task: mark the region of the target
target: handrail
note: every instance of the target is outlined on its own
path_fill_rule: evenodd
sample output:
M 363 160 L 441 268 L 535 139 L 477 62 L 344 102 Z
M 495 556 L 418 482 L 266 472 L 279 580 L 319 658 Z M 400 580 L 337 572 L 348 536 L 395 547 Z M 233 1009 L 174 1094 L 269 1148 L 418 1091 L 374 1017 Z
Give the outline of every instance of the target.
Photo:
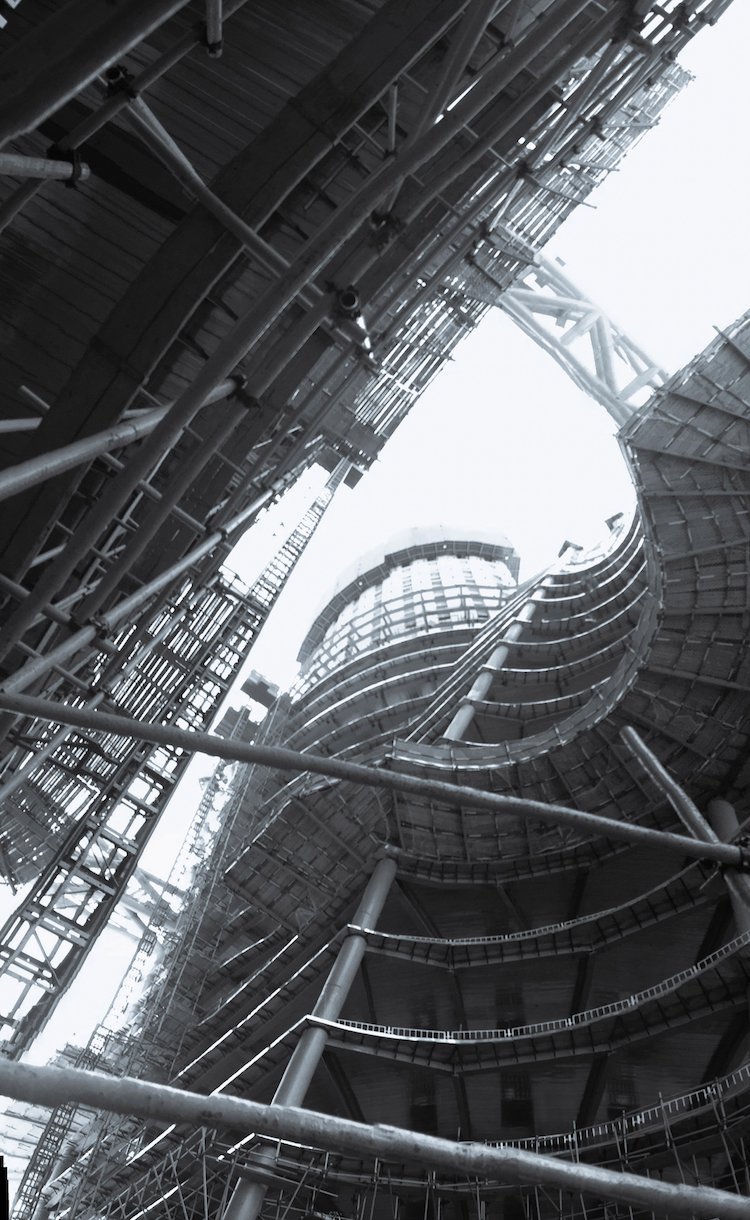
M 625 998 L 562 1018 L 502 1029 L 460 1030 L 442 1030 L 387 1026 L 345 1019 L 326 1021 L 320 1018 L 308 1016 L 307 1021 L 331 1029 L 338 1029 L 398 1040 L 427 1041 L 438 1043 L 469 1043 L 511 1041 L 592 1024 L 602 1019 L 635 1009 L 655 998 L 669 994 L 686 982 L 698 977 L 750 945 L 750 931 L 741 934 L 688 969 L 681 971 L 650 987 Z
M 616 1138 L 624 1133 L 629 1134 L 655 1123 L 662 1124 L 665 1116 L 676 1117 L 696 1112 L 703 1107 L 715 1104 L 717 1100 L 722 1100 L 731 1089 L 743 1084 L 750 1084 L 750 1061 L 726 1075 L 690 1091 L 642 1109 L 628 1112 L 615 1119 L 566 1132 L 535 1136 L 503 1141 L 487 1141 L 493 1146 L 508 1145 L 533 1148 L 542 1151 L 571 1151 Z
M 414 936 L 401 933 L 390 933 L 349 924 L 348 930 L 366 935 L 374 935 L 387 942 L 399 942 L 443 946 L 449 949 L 455 947 L 495 945 L 537 939 L 587 925 L 622 912 L 630 914 L 637 904 L 648 902 L 652 895 L 657 895 L 667 891 L 669 887 L 686 876 L 702 869 L 701 863 L 697 862 L 686 867 L 659 884 L 628 901 L 599 911 L 555 923 L 508 933 L 469 937 L 449 938 Z

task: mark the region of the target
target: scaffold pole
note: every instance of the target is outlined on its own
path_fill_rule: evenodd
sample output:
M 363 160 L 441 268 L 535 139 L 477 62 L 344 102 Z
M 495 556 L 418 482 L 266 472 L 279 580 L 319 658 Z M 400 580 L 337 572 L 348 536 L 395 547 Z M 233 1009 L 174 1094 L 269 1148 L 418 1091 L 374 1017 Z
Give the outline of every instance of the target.
M 669 1217 L 704 1217 L 722 1220 L 750 1220 L 750 1199 L 705 1186 L 688 1186 L 606 1169 L 582 1162 L 570 1162 L 512 1146 L 495 1147 L 477 1143 L 460 1143 L 383 1124 L 369 1125 L 294 1107 L 270 1105 L 218 1094 L 206 1096 L 129 1077 L 113 1077 L 97 1072 L 71 1068 L 0 1062 L 0 1092 L 17 1100 L 48 1106 L 74 1101 L 100 1109 L 168 1122 L 260 1132 L 278 1139 L 297 1141 L 337 1152 L 347 1151 L 398 1162 L 411 1161 L 462 1176 L 527 1184 L 550 1183 L 570 1191 L 581 1192 L 642 1207 Z
M 695 838 L 705 843 L 715 845 L 724 841 L 698 807 L 650 749 L 631 725 L 621 729 L 621 736 L 653 782 L 667 797 L 683 823 Z M 731 867 L 725 874 L 725 881 L 731 900 L 736 922 L 741 931 L 750 930 L 750 878 Z M 708 812 L 728 838 L 739 829 L 735 814 L 733 823 L 730 815 L 731 807 L 727 802 L 717 799 L 709 803 Z
M 742 869 L 746 864 L 746 853 L 741 847 L 719 841 L 708 842 L 566 807 L 509 795 L 479 791 L 469 786 L 457 785 L 283 748 L 229 741 L 210 733 L 185 730 L 135 719 L 0 690 L 0 710 L 80 728 L 99 730 L 229 760 L 272 767 L 300 774 L 310 772 L 371 787 L 382 788 L 444 801 L 448 804 L 522 815 L 558 825 L 568 825 L 584 833 L 657 848 Z

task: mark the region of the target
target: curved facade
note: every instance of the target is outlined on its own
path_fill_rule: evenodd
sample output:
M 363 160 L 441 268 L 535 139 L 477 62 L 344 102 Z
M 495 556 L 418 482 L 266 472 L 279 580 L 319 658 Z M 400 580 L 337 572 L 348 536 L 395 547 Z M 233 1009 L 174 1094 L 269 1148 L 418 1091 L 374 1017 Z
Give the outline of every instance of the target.
M 513 594 L 519 559 L 507 541 L 460 540 L 447 530 L 425 530 L 389 545 L 377 556 L 368 557 L 340 582 L 341 586 L 315 619 L 300 649 L 301 674 L 290 695 L 295 708 L 289 730 L 293 748 L 362 753 L 361 724 L 366 717 L 371 727 L 370 749 L 399 730 L 409 712 L 426 704 L 433 694 L 436 675 L 450 672 L 467 643 Z

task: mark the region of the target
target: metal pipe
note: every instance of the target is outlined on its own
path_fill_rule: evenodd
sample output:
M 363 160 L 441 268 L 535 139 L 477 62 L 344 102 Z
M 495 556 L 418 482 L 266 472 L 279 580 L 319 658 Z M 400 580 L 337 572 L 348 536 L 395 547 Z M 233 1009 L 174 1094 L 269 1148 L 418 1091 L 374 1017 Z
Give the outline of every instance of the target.
M 685 791 L 670 774 L 632 726 L 625 726 L 621 731 L 621 737 L 629 747 L 653 782 L 666 796 L 680 819 L 696 839 L 713 846 L 724 842 Z M 743 872 L 736 873 L 731 865 L 724 877 L 731 898 L 737 924 L 742 931 L 750 927 L 750 878 Z M 709 804 L 709 810 L 723 829 L 727 828 L 727 809 L 731 809 L 727 802 L 715 800 Z
M 579 1161 L 568 1161 L 509 1146 L 494 1147 L 476 1143 L 460 1143 L 383 1124 L 370 1125 L 293 1107 L 268 1105 L 215 1093 L 207 1096 L 127 1077 L 111 1077 L 102 1073 L 66 1067 L 36 1066 L 0 1060 L 0 1092 L 14 1099 L 48 1107 L 73 1102 L 98 1109 L 160 1121 L 236 1130 L 245 1134 L 256 1131 L 273 1138 L 399 1163 L 419 1163 L 461 1178 L 479 1178 L 528 1185 L 549 1183 L 570 1191 L 604 1197 L 672 1217 L 717 1217 L 721 1220 L 750 1220 L 750 1199 L 706 1186 L 691 1186 L 605 1169 Z
M 26 599 L 6 622 L 0 652 L 1 660 L 34 621 L 42 605 L 50 601 L 73 569 L 95 544 L 106 522 L 114 519 L 127 498 L 147 477 L 156 460 L 151 446 L 142 446 L 129 464 L 113 482 L 119 488 L 116 496 L 109 487 L 75 532 L 58 561 L 45 572 Z M 226 397 L 237 389 L 244 379 L 231 375 L 207 389 L 198 409 Z M 36 462 L 40 472 L 48 454 L 0 474 L 0 489 L 6 479 L 11 487 L 16 477 L 23 479 L 36 472 Z M 169 419 L 175 404 L 169 404 L 159 411 L 158 417 L 148 422 L 147 432 L 153 434 Z M 130 430 L 142 428 L 144 417 L 136 421 L 129 421 L 123 426 Z M 89 440 L 98 445 L 95 437 L 72 443 L 84 451 Z M 68 452 L 72 446 L 65 446 L 59 452 Z M 122 487 L 128 487 L 125 495 L 119 494 Z M 26 467 L 26 471 L 16 476 L 21 467 Z M 23 484 L 10 494 L 22 489 Z M 206 459 L 211 455 L 207 448 Z M 116 504 L 111 510 L 109 504 Z
M 0 145 L 38 127 L 40 123 L 83 89 L 100 73 L 114 63 L 186 5 L 187 0 L 139 0 L 138 4 L 101 4 L 99 0 L 71 0 L 0 56 Z
M 32 431 L 38 429 L 42 421 L 38 418 L 32 419 L 28 418 L 8 419 L 0 421 L 0 434 L 9 434 Z
M 712 798 L 707 805 L 708 824 L 721 841 L 732 841 L 740 832 L 740 827 L 734 806 L 722 798 Z M 741 932 L 750 931 L 750 888 L 747 884 L 748 878 L 743 875 L 738 875 L 732 870 L 727 870 L 724 876 L 730 895 L 736 924 Z
M 8 593 L 15 599 L 23 600 L 29 595 L 29 591 L 22 585 L 0 572 L 0 590 Z M 61 625 L 69 625 L 71 621 L 71 615 L 50 604 L 45 604 L 41 609 L 42 615 Z
M 498 93 L 574 19 L 587 0 L 565 0 L 539 22 L 533 33 L 497 68 L 489 72 L 466 97 L 407 151 L 375 173 L 350 202 L 336 210 L 335 217 L 325 223 L 277 283 L 267 290 L 226 335 L 165 418 L 155 428 L 150 446 L 141 448 L 123 472 L 106 489 L 97 504 L 77 530 L 64 555 L 48 570 L 27 602 L 6 622 L 0 659 L 5 657 L 37 612 L 36 600 L 49 601 L 96 540 L 103 522 L 115 517 L 139 481 L 146 477 L 159 456 L 170 449 L 193 418 L 206 394 L 223 378 L 228 376 L 274 325 L 276 319 L 322 269 L 397 182 L 438 152 Z
M 77 607 L 77 618 L 84 621 L 97 612 L 135 565 L 151 542 L 158 530 L 214 455 L 228 439 L 247 412 L 247 408 L 244 403 L 239 403 L 228 411 L 220 425 L 181 465 L 176 474 L 162 494 L 158 503 L 128 541 L 124 549 L 105 573 L 95 588 Z
M 272 1101 L 276 1106 L 301 1106 L 328 1040 L 327 1030 L 319 1026 L 308 1025 L 304 1030 L 291 1056 Z M 366 941 L 362 935 L 354 933 L 345 938 L 311 1015 L 333 1021 L 339 1017 L 365 953 Z M 374 928 L 381 914 L 397 869 L 396 859 L 386 856 L 377 862 L 352 922 L 356 927 Z M 239 1181 L 225 1215 L 225 1220 L 256 1220 L 267 1194 L 267 1187 L 262 1182 Z M 270 1150 L 264 1159 L 271 1169 L 276 1161 Z
M 196 600 L 200 595 L 201 590 L 196 590 L 193 594 L 184 599 L 158 631 L 153 634 L 149 632 L 123 666 L 121 662 L 121 654 L 109 662 L 102 675 L 100 682 L 100 689 L 93 694 L 87 706 L 93 708 L 112 696 L 120 686 L 156 647 L 163 642 L 179 623 L 192 609 Z M 48 760 L 69 735 L 70 727 L 66 726 L 52 736 L 45 746 L 35 752 L 25 765 L 16 771 L 0 785 L 0 804 L 21 787 L 42 764 Z M 69 616 L 60 614 L 60 621 L 70 622 Z M 0 581 L 8 581 L 3 576 Z
M 15 465 L 0 473 L 0 501 L 16 495 L 112 450 L 129 444 L 149 434 L 168 408 L 158 411 L 151 411 L 135 420 L 117 424 L 108 429 Z M 36 420 L 32 423 L 38 427 L 42 420 Z
M 649 748 L 632 726 L 625 726 L 619 734 L 654 783 L 667 798 L 682 822 L 696 838 L 709 842 L 720 842 L 718 835 L 712 830 L 696 805 Z
M 459 20 L 458 27 L 454 33 L 439 78 L 427 94 L 421 111 L 401 150 L 410 147 L 437 118 L 447 104 L 458 80 L 462 75 L 473 52 L 484 32 L 496 6 L 497 0 L 473 0 Z M 397 200 L 401 187 L 399 182 L 387 203 L 385 211 L 392 211 Z
M 475 717 L 475 703 L 485 699 L 497 671 L 506 664 L 511 645 L 519 640 L 525 628 L 534 618 L 540 601 L 532 594 L 531 598 L 526 602 L 502 636 L 500 644 L 494 649 L 475 680 L 468 694 L 453 717 L 443 736 L 446 741 L 463 741 Z
M 159 159 L 166 162 L 176 178 L 196 198 L 268 269 L 282 275 L 287 269 L 288 265 L 284 257 L 265 241 L 234 211 L 207 186 L 185 154 L 141 98 L 137 96 L 130 101 L 128 117 L 138 134 Z
M 5 690 L 22 690 L 59 664 L 69 659 L 99 636 L 109 633 L 140 610 L 154 595 L 170 585 L 179 577 L 187 573 L 195 564 L 212 553 L 220 543 L 245 526 L 248 522 L 286 483 L 286 479 L 279 479 L 222 527 L 215 530 L 184 556 L 123 600 L 94 624 L 84 626 L 45 655 L 29 663 L 5 681 Z
M 740 847 L 719 842 L 701 843 L 694 839 L 553 804 L 507 795 L 480 791 L 471 787 L 432 780 L 293 750 L 231 741 L 208 733 L 184 730 L 106 713 L 93 712 L 44 699 L 14 693 L 35 677 L 34 668 L 47 662 L 50 666 L 68 658 L 60 648 L 38 662 L 32 662 L 26 668 L 30 676 L 22 684 L 18 675 L 8 678 L 0 691 L 0 708 L 17 715 L 31 716 L 57 723 L 135 738 L 145 742 L 175 746 L 190 752 L 270 767 L 299 774 L 310 772 L 371 787 L 388 789 L 443 801 L 449 806 L 464 805 L 497 813 L 525 815 L 545 822 L 568 825 L 586 833 L 659 848 L 740 868 L 745 865 L 746 855 Z M 105 625 L 130 613 L 123 602 L 102 619 Z M 93 626 L 82 631 L 94 633 Z
M 60 152 L 73 150 L 82 144 L 128 104 L 130 97 L 129 93 L 122 92 L 111 97 L 101 106 L 59 140 L 56 147 Z M 175 65 L 201 41 L 201 37 L 192 30 L 186 33 L 171 47 L 156 59 L 130 83 L 130 90 L 140 93 L 146 90 Z M 0 205 L 0 234 L 42 186 L 39 180 L 29 180 Z M 248 0 L 229 0 L 225 5 L 224 19 L 238 11 Z
M 29 179 L 87 179 L 90 175 L 90 166 L 80 163 L 76 166 L 70 161 L 30 156 L 20 154 L 0 152 L 0 174 Z

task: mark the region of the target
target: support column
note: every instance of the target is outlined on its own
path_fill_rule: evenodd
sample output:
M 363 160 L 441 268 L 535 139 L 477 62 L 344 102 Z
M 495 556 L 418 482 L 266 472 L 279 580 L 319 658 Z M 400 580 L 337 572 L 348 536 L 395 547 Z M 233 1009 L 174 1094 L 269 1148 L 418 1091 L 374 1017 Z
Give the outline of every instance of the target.
M 477 703 L 485 699 L 497 674 L 507 662 L 511 646 L 521 638 L 527 625 L 532 621 L 544 596 L 544 587 L 535 590 L 503 634 L 501 643 L 494 649 L 480 671 L 471 688 L 443 735 L 443 740 L 455 742 L 463 741 L 475 717 Z
M 302 1033 L 274 1095 L 272 1105 L 301 1107 L 326 1045 L 327 1033 L 322 1027 L 309 1026 Z M 311 1015 L 332 1021 L 339 1017 L 364 955 L 367 944 L 363 936 L 353 933 L 345 938 Z M 352 921 L 358 927 L 373 928 L 381 913 L 397 870 L 396 858 L 389 854 L 378 861 Z M 267 1186 L 257 1182 L 239 1181 L 225 1214 L 225 1220 L 256 1220 L 266 1196 Z M 273 1161 L 272 1155 L 268 1154 L 269 1162 Z
M 655 784 L 667 797 L 680 819 L 695 838 L 707 843 L 718 844 L 734 836 L 739 827 L 734 809 L 728 802 L 717 798 L 710 801 L 708 806 L 709 822 L 688 795 L 664 767 L 631 726 L 627 726 L 621 732 L 621 736 Z M 736 923 L 740 932 L 750 931 L 750 876 L 731 867 L 725 867 L 724 876 L 731 900 Z

